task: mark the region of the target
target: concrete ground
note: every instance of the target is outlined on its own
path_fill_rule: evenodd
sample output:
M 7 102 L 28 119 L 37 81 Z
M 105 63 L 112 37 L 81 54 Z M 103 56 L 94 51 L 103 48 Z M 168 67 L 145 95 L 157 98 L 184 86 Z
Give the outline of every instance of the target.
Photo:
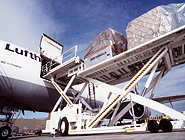
M 173 131 L 169 133 L 165 133 L 161 131 L 160 131 L 157 133 L 150 133 L 149 131 L 145 132 L 141 132 L 123 133 L 118 133 L 104 134 L 90 135 L 72 136 L 67 136 L 63 137 L 59 136 L 55 136 L 55 137 L 51 135 L 33 136 L 24 136 L 10 137 L 9 140 L 14 140 L 12 139 L 19 140 L 17 139 L 24 140 L 59 140 L 63 139 L 68 140 L 104 140 L 140 140 L 157 140 L 161 139 L 166 140 L 175 140 L 173 139 L 180 140 L 185 140 L 185 129 L 181 130 L 173 130 Z

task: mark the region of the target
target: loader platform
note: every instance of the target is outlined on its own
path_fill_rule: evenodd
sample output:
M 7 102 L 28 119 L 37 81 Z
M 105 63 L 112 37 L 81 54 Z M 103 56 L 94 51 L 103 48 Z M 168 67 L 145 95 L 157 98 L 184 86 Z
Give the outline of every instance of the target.
M 64 62 L 57 61 L 57 66 L 51 67 L 52 60 L 49 65 L 47 64 L 42 66 L 42 69 L 48 70 L 43 76 L 43 78 L 50 80 L 61 96 L 56 103 L 53 109 L 47 122 L 46 130 L 42 131 L 53 134 L 59 132 L 63 135 L 93 134 L 102 133 L 118 132 L 137 131 L 144 131 L 148 126 L 149 132 L 158 132 L 160 127 L 165 132 L 172 132 L 172 126 L 175 128 L 184 128 L 185 115 L 156 101 L 152 100 L 160 81 L 171 69 L 171 68 L 185 63 L 185 25 L 170 32 L 138 46 L 130 50 L 126 51 L 100 63 L 84 69 L 84 62 L 78 57 L 76 55 Z M 104 88 L 109 89 L 110 92 L 102 106 L 100 106 L 95 111 L 90 101 L 90 104 L 81 96 L 87 85 L 93 85 L 92 90 L 94 91 L 89 90 L 89 97 L 96 101 L 95 95 L 99 94 L 101 93 L 95 93 L 94 87 L 102 86 Z M 147 108 L 153 109 L 157 111 L 165 114 L 171 117 L 174 121 L 165 120 L 161 120 L 159 124 L 150 120 L 146 126 L 146 123 L 137 124 L 136 121 L 142 119 L 142 117 L 138 117 L 136 114 L 137 109 L 140 110 L 143 106 L 143 113 L 149 116 L 149 112 Z M 115 126 L 116 122 L 123 118 L 128 112 L 132 118 L 132 123 L 127 126 Z M 132 91 L 138 82 L 148 74 L 148 78 L 142 91 L 137 94 Z M 66 94 L 69 89 L 74 85 L 80 84 L 85 83 L 73 98 L 69 98 Z M 68 103 L 61 111 L 60 107 L 60 103 L 63 98 Z M 128 81 L 124 87 L 120 88 L 113 86 L 114 85 Z M 102 124 L 105 119 L 109 120 L 105 128 Z M 60 88 L 60 84 L 65 85 L 64 91 Z M 143 97 L 151 91 L 149 98 Z M 135 104 L 140 106 L 135 108 Z M 164 127 L 168 125 L 170 129 Z

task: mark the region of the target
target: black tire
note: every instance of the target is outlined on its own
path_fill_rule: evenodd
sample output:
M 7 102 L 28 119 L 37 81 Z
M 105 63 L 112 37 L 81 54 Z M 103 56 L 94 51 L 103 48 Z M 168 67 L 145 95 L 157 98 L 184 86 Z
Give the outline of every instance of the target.
M 62 121 L 61 119 L 59 125 L 60 129 L 59 127 L 60 131 L 61 136 L 67 136 L 68 134 L 69 125 L 68 121 L 66 117 L 64 117 L 63 119 L 62 117 Z
M 5 140 L 10 136 L 11 132 L 11 128 L 7 126 L 3 126 L 5 127 L 1 127 L 0 130 L 0 140 Z
M 154 120 L 150 120 L 148 123 L 148 130 L 152 133 L 157 133 L 159 129 L 159 127 L 158 123 Z
M 173 128 L 172 124 L 171 123 L 168 119 L 163 119 L 161 120 L 159 125 L 163 132 L 171 132 Z

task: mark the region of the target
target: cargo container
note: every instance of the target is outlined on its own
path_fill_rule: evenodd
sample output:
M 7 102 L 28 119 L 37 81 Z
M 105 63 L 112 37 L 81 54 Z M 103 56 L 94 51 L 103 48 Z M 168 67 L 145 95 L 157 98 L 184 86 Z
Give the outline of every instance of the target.
M 126 39 L 121 33 L 110 28 L 108 28 L 108 29 L 104 31 L 98 35 L 96 37 L 93 41 L 87 48 L 84 52 L 85 68 L 88 68 L 92 66 L 110 58 L 127 50 L 127 41 Z

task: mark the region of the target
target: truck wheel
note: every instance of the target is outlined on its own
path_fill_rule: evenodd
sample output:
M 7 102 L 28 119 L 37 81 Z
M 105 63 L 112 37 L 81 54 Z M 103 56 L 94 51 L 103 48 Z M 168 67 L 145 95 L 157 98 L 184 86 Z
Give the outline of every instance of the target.
M 0 138 L 1 140 L 5 140 L 10 136 L 11 132 L 11 128 L 7 126 L 3 126 L 5 127 L 1 127 L 0 130 Z
M 154 120 L 150 120 L 148 123 L 148 128 L 151 133 L 157 133 L 159 129 L 159 127 L 158 123 Z
M 173 128 L 173 127 L 171 123 L 168 119 L 163 119 L 159 122 L 161 123 L 159 124 L 161 129 L 162 129 L 163 132 L 171 132 Z
M 62 118 L 62 120 L 60 122 L 60 126 L 59 124 L 60 128 L 60 132 L 61 136 L 67 136 L 68 134 L 69 125 L 68 121 L 66 117 Z

